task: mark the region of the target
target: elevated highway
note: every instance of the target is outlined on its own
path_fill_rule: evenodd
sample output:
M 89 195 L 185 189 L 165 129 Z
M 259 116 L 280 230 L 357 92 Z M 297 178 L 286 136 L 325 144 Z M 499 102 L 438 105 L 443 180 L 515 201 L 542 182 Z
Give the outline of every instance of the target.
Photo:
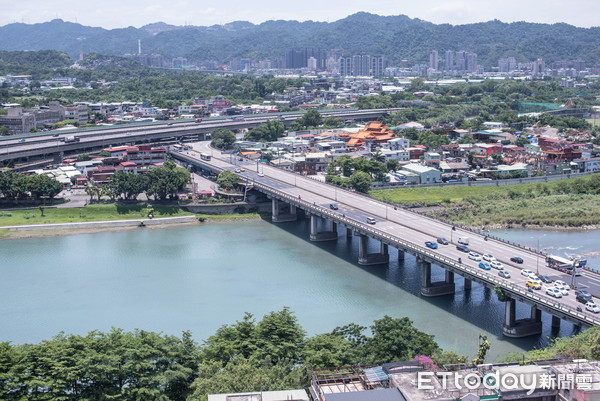
M 293 121 L 302 116 L 304 112 L 292 112 L 290 113 L 273 113 L 245 116 L 243 120 L 233 120 L 229 118 L 207 119 L 199 123 L 191 120 L 181 122 L 177 121 L 147 125 L 115 126 L 84 130 L 52 131 L 46 134 L 21 135 L 17 137 L 7 137 L 0 140 L 0 164 L 13 160 L 26 160 L 37 157 L 48 158 L 76 152 L 84 152 L 108 147 L 151 142 L 155 143 L 166 140 L 204 140 L 214 129 L 223 128 L 232 130 L 255 127 L 270 120 L 277 119 L 289 126 Z M 401 109 L 371 109 L 367 110 L 349 109 L 340 110 L 324 110 L 320 113 L 323 117 L 334 116 L 347 120 L 372 120 L 389 113 Z M 64 142 L 66 137 L 75 136 L 80 137 L 79 142 Z
M 322 182 L 268 166 L 259 165 L 255 162 L 241 161 L 210 149 L 207 142 L 194 144 L 194 151 L 213 154 L 211 161 L 201 160 L 193 152 L 172 154 L 177 159 L 218 173 L 224 170 L 237 171 L 242 180 L 247 180 L 255 190 L 262 192 L 272 199 L 272 222 L 294 221 L 301 209 L 311 220 L 310 240 L 315 241 L 337 240 L 341 227 L 346 228 L 346 234 L 359 236 L 359 264 L 369 265 L 389 262 L 389 247 L 398 249 L 398 258 L 403 259 L 406 252 L 416 256 L 422 267 L 421 295 L 426 296 L 436 296 L 452 294 L 455 290 L 454 274 L 463 275 L 465 289 L 469 290 L 473 282 L 492 288 L 499 285 L 506 297 L 506 311 L 504 323 L 504 334 L 511 337 L 521 337 L 540 333 L 542 328 L 541 312 L 553 315 L 552 325 L 558 327 L 562 319 L 582 327 L 600 325 L 600 315 L 579 309 L 572 290 L 569 295 L 558 299 L 545 294 L 546 285 L 540 290 L 529 292 L 524 284 L 527 278 L 520 274 L 522 269 L 535 270 L 539 262 L 539 273 L 568 282 L 572 277 L 544 266 L 544 258 L 530 250 L 494 239 L 485 239 L 483 235 L 460 229 L 402 208 L 396 208 L 358 193 L 340 189 Z M 470 237 L 469 248 L 479 254 L 490 253 L 504 265 L 504 269 L 512 275 L 509 279 L 498 276 L 498 270 L 483 270 L 465 254 L 456 249 L 458 237 Z M 600 295 L 600 275 L 587 271 L 577 279 L 579 287 L 586 289 L 596 296 Z M 445 280 L 438 282 L 431 282 L 431 264 L 445 268 Z M 531 305 L 531 315 L 517 319 L 515 305 L 517 301 Z M 436 241 L 436 237 L 445 237 L 451 243 L 435 249 L 425 248 L 425 241 Z M 379 252 L 368 253 L 368 242 L 373 240 L 379 243 Z M 525 261 L 521 266 L 509 261 L 514 256 L 519 256 Z M 337 211 L 330 207 L 331 203 L 336 203 Z M 366 219 L 374 219 L 375 224 L 369 224 Z

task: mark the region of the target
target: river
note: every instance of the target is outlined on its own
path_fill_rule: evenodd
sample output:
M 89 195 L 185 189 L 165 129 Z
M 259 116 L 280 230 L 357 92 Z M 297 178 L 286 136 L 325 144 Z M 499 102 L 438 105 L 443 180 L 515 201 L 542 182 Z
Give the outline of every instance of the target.
M 407 255 L 405 262 L 398 262 L 395 251 L 391 252 L 389 265 L 364 267 L 357 264 L 357 238 L 347 239 L 341 229 L 338 242 L 314 243 L 308 241 L 308 219 L 293 223 L 276 224 L 258 220 L 160 229 L 146 229 L 0 241 L 1 266 L 0 341 L 27 343 L 48 339 L 60 332 L 82 334 L 95 330 L 108 331 L 112 326 L 130 330 L 137 328 L 178 335 L 189 329 L 200 343 L 222 325 L 233 323 L 249 311 L 259 320 L 266 313 L 289 306 L 309 335 L 331 331 L 335 327 L 353 322 L 367 326 L 387 314 L 393 317 L 409 316 L 419 329 L 435 335 L 435 340 L 443 347 L 471 357 L 476 353 L 479 334 L 487 335 L 493 344 L 488 359 L 496 360 L 507 352 L 543 346 L 551 335 L 549 317 L 544 313 L 544 333 L 538 337 L 515 340 L 504 338 L 501 331 L 504 307 L 493 292 L 474 283 L 471 292 L 463 292 L 462 278 L 457 277 L 457 290 L 455 295 L 429 299 L 420 297 L 420 271 L 413 256 Z M 544 246 L 580 246 L 591 232 L 562 232 L 544 237 Z M 564 322 L 558 335 L 573 334 L 573 326 Z M 529 314 L 526 305 L 518 305 L 517 316 Z M 434 279 L 443 277 L 443 269 L 433 267 Z M 589 240 L 589 252 L 598 252 Z M 524 238 L 531 234 L 510 232 Z

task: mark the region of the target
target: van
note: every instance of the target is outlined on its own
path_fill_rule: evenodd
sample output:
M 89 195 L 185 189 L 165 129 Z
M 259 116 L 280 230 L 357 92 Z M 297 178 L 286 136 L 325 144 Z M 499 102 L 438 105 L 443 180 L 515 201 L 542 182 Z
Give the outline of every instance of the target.
M 368 222 L 366 223 L 372 224 L 376 224 L 376 222 L 375 218 L 371 217 L 367 217 L 366 221 Z
M 465 245 L 469 245 L 469 238 L 467 237 L 461 237 L 458 239 L 458 243 L 461 244 Z

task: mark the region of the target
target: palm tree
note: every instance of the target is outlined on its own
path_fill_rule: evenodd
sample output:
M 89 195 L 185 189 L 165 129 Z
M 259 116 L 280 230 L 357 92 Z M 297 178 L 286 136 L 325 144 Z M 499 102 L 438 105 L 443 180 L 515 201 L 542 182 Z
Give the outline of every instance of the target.
M 385 156 L 379 151 L 381 150 L 376 150 L 372 155 L 372 160 L 383 163 L 384 161 L 385 163 Z

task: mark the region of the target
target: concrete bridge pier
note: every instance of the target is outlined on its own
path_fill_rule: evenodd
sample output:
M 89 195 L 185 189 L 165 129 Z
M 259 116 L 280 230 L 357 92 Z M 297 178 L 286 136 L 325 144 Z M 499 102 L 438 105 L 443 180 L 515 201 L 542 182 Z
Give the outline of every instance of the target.
M 447 295 L 454 294 L 455 292 L 454 273 L 449 271 L 445 271 L 445 277 L 444 281 L 434 282 L 431 281 L 431 263 L 426 261 L 422 261 L 422 272 L 421 295 L 428 297 Z
M 552 317 L 552 321 L 551 325 L 552 329 L 559 329 L 561 324 L 561 319 L 558 317 L 553 315 Z
M 401 261 L 405 260 L 405 252 L 399 249 L 398 250 L 398 260 Z
M 359 234 L 359 258 L 358 263 L 361 265 L 368 265 L 385 264 L 389 262 L 388 244 L 381 243 L 380 253 L 368 253 L 368 241 L 369 237 L 363 234 Z
M 352 238 L 353 235 L 352 230 L 351 228 L 346 228 L 346 237 L 348 238 Z
M 464 281 L 464 290 L 470 290 L 472 287 L 472 280 L 465 278 Z
M 310 241 L 330 241 L 337 240 L 338 236 L 337 229 L 337 223 L 331 221 L 331 231 L 318 232 L 318 225 L 319 217 L 315 215 L 310 215 L 311 220 L 310 225 L 311 229 L 310 234 Z
M 505 320 L 503 330 L 503 334 L 508 337 L 517 338 L 541 334 L 542 330 L 541 311 L 536 306 L 532 306 L 530 318 L 516 320 L 516 300 L 511 298 L 507 298 L 505 306 Z
M 278 199 L 272 199 L 272 222 L 287 222 L 296 221 L 297 217 L 296 206 L 289 204 L 289 213 L 282 213 L 280 210 L 280 204 Z

